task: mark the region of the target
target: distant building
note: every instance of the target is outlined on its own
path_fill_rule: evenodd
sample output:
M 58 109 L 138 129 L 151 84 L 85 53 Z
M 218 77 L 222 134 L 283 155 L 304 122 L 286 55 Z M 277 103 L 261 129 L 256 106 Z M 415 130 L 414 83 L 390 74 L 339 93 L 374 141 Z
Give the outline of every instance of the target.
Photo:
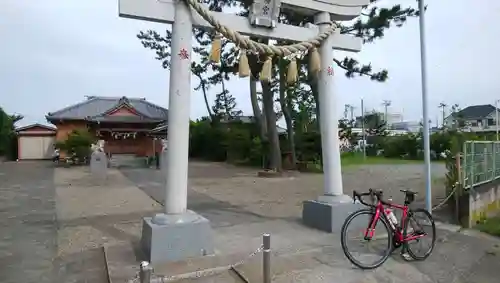
M 465 131 L 478 132 L 485 132 L 496 131 L 497 124 L 496 119 L 498 109 L 494 106 L 490 104 L 484 105 L 477 105 L 469 106 L 457 112 L 451 114 L 445 118 L 445 123 L 444 123 L 447 128 L 461 129 Z
M 391 126 L 391 130 L 400 131 L 405 131 L 413 133 L 415 133 L 419 132 L 422 127 L 420 122 L 412 121 L 403 121 L 405 122 L 401 122 L 393 123 Z
M 399 113 L 388 113 L 387 116 L 387 121 L 386 121 L 388 125 L 393 125 L 394 123 L 398 123 L 403 122 L 403 115 Z M 385 121 L 385 114 L 382 116 Z
M 368 113 L 365 113 L 365 127 L 370 127 L 370 125 L 375 125 L 379 123 L 386 123 L 386 130 L 407 131 L 418 131 L 418 129 L 415 129 L 414 124 L 416 122 L 404 122 L 402 114 L 398 113 L 387 113 L 387 120 L 385 113 L 379 112 L 372 112 Z M 355 126 L 357 128 L 362 128 L 362 116 L 356 117 Z

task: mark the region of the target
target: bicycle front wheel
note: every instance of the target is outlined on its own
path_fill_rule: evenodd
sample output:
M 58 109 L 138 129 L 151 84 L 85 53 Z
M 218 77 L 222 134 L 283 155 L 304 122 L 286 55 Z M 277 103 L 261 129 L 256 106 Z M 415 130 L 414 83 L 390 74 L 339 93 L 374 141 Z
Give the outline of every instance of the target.
M 393 232 L 385 218 L 380 217 L 377 222 L 374 229 L 369 237 L 365 237 L 365 232 L 371 229 L 370 225 L 375 216 L 375 211 L 371 209 L 362 209 L 351 214 L 344 222 L 341 232 L 341 240 L 342 248 L 344 253 L 351 263 L 362 269 L 373 269 L 378 267 L 384 263 L 390 255 L 392 251 Z
M 419 208 L 410 211 L 404 226 L 404 232 L 405 238 L 412 237 L 419 237 L 413 240 L 410 240 L 405 243 L 405 248 L 409 255 L 415 260 L 425 260 L 431 253 L 435 245 L 436 237 L 436 229 L 434 221 L 431 215 L 427 210 Z

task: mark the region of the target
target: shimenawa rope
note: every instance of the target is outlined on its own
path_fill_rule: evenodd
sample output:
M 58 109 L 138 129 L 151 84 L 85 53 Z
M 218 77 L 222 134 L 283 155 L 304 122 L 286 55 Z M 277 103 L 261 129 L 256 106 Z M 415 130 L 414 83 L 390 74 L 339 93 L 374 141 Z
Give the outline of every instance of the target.
M 197 2 L 197 0 L 184 0 L 188 4 L 196 11 L 200 14 L 201 17 L 213 26 L 215 30 L 234 43 L 239 47 L 243 49 L 248 50 L 262 54 L 270 55 L 285 56 L 301 52 L 305 52 L 318 46 L 329 36 L 337 29 L 337 23 L 331 22 L 330 27 L 313 38 L 309 40 L 289 45 L 279 46 L 272 46 L 256 42 L 243 36 L 237 32 L 233 31 L 228 27 L 221 24 L 203 4 Z

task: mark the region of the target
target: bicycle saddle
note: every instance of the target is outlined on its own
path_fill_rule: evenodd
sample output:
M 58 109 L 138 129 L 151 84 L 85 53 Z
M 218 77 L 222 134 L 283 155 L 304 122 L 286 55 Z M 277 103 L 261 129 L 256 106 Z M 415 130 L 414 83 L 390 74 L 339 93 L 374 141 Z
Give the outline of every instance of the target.
M 417 193 L 412 191 L 408 189 L 401 189 L 400 191 L 406 194 L 413 195 L 417 195 Z

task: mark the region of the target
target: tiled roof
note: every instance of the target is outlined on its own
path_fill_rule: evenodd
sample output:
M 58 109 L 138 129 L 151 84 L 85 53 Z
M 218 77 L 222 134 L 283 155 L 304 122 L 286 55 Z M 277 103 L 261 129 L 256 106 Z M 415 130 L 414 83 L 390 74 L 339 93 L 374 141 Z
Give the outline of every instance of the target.
M 486 104 L 488 105 L 477 105 L 469 106 L 463 109 L 454 115 L 459 116 L 463 119 L 483 118 L 487 116 L 494 111 L 495 111 L 495 107 L 490 104 Z
M 154 119 L 145 117 L 129 116 L 97 116 L 93 117 L 87 118 L 87 120 L 97 122 L 105 122 L 103 121 L 110 122 L 131 123 L 145 123 L 150 122 L 154 123 L 155 122 L 159 122 L 159 119 Z
M 34 123 L 36 124 L 32 124 L 25 126 L 16 128 L 16 132 L 23 131 L 33 128 L 37 127 L 46 129 L 50 131 L 56 131 L 56 128 L 52 126 L 40 124 L 38 123 Z
M 149 119 L 166 121 L 168 116 L 168 110 L 164 108 L 149 102 L 142 98 L 112 97 L 104 97 L 92 96 L 85 101 L 48 114 L 46 117 L 49 121 L 53 120 L 76 119 L 87 119 L 91 117 L 95 118 L 103 115 L 111 110 L 116 108 L 123 104 L 126 104 L 136 110 L 140 114 Z

